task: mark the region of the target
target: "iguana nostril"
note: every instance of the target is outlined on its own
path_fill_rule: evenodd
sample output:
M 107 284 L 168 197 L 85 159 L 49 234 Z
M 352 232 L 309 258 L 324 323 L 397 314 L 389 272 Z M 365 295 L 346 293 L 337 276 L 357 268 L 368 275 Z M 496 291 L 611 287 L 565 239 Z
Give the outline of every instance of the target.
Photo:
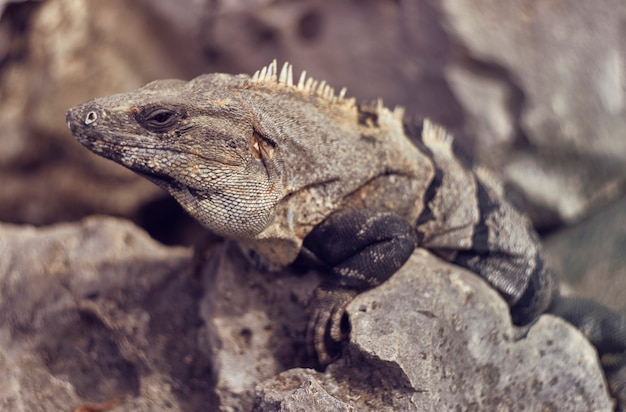
M 89 111 L 86 116 L 84 121 L 86 125 L 88 125 L 96 121 L 98 117 L 97 113 L 94 111 Z
M 70 109 L 66 114 L 66 119 L 65 117 L 66 124 L 69 129 L 73 131 L 72 125 L 74 124 L 75 118 L 75 114 L 73 109 Z

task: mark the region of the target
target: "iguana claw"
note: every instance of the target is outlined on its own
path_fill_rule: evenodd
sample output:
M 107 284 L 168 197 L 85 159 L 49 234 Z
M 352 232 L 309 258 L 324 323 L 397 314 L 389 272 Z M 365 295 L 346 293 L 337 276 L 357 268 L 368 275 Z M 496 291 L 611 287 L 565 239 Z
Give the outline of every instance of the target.
M 309 346 L 309 352 L 316 355 L 318 360 L 321 365 L 326 365 L 339 356 L 340 343 L 349 337 L 349 325 L 345 316 L 345 308 L 352 300 L 356 296 L 357 292 L 349 289 L 329 289 L 320 287 L 316 290 L 312 300 L 309 306 L 311 309 L 310 318 L 307 328 L 307 343 Z

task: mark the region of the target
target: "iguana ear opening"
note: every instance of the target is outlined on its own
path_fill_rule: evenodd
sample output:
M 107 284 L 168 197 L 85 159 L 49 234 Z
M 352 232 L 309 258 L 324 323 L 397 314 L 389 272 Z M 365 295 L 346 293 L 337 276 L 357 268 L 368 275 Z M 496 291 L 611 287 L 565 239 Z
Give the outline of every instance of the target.
M 260 134 L 256 131 L 254 131 L 251 137 L 249 146 L 252 154 L 254 158 L 262 161 L 266 161 L 272 159 L 274 155 L 274 151 L 276 144 L 272 141 L 266 138 Z

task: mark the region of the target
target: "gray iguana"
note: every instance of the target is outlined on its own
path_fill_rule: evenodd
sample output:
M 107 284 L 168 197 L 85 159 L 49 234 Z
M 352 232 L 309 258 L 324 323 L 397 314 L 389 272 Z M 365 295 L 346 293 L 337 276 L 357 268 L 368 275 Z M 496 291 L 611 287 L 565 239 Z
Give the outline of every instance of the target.
M 280 267 L 295 263 L 317 269 L 326 275 L 312 300 L 308 337 L 322 365 L 331 361 L 348 332 L 343 308 L 357 293 L 381 284 L 402 266 L 416 247 L 425 248 L 445 259 L 475 272 L 497 289 L 509 304 L 513 321 L 519 325 L 527 324 L 545 312 L 556 313 L 583 331 L 601 354 L 616 355 L 622 361 L 608 374 L 613 391 L 623 400 L 626 394 L 626 368 L 623 359 L 626 349 L 626 319 L 592 301 L 560 296 L 553 274 L 544 266 L 540 244 L 528 220 L 504 200 L 489 173 L 467 169 L 453 154 L 450 137 L 443 128 L 425 119 L 421 124 L 406 118 L 401 107 L 390 110 L 380 103 L 359 105 L 342 90 L 337 94 L 325 83 L 308 78 L 305 72 L 294 83 L 291 65 L 285 64 L 279 73 L 276 61 L 252 75 L 206 74 L 187 82 L 179 80 L 157 80 L 135 91 L 92 100 L 68 111 L 66 124 L 81 143 L 95 153 L 123 165 L 167 190 L 191 215 L 215 233 L 235 240 L 267 265 Z

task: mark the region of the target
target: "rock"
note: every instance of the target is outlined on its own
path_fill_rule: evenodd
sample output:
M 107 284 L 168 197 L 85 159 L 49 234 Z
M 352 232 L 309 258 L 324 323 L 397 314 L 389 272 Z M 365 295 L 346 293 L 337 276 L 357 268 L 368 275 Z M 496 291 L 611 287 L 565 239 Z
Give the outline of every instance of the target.
M 472 135 L 477 136 L 479 157 L 487 158 L 496 168 L 502 167 L 506 177 L 534 207 L 555 212 L 561 221 L 572 223 L 587 214 L 592 208 L 624 193 L 626 174 L 626 141 L 623 137 L 626 126 L 626 93 L 623 86 L 626 55 L 621 39 L 626 35 L 623 22 L 626 17 L 626 4 L 619 0 L 605 0 L 592 4 L 569 4 L 546 1 L 497 2 L 486 0 L 468 3 L 447 0 L 439 3 L 445 24 L 454 40 L 466 52 L 446 75 L 454 91 L 463 103 Z M 489 157 L 494 145 L 494 135 L 502 139 L 499 150 Z M 477 93 L 473 90 L 485 83 L 492 85 Z M 501 100 L 501 87 L 505 89 L 506 101 Z M 503 147 L 509 153 L 504 156 L 498 156 Z M 482 110 L 474 107 L 476 101 L 481 101 Z M 511 150 L 515 139 L 516 150 Z
M 258 396 L 252 410 L 257 411 L 283 411 L 287 412 L 296 411 L 343 411 L 348 412 L 354 410 L 353 406 L 338 399 L 342 394 L 335 393 L 335 397 L 328 392 L 337 392 L 338 384 L 332 376 L 325 375 L 310 369 L 295 368 L 282 373 L 275 378 L 263 383 L 260 387 Z M 371 388 L 373 392 L 376 388 Z
M 257 384 L 276 375 L 284 370 L 300 366 L 312 366 L 312 361 L 306 353 L 305 332 L 307 318 L 305 305 L 320 280 L 315 276 L 296 276 L 290 271 L 263 273 L 254 268 L 233 243 L 227 242 L 217 246 L 208 259 L 204 271 L 204 288 L 206 292 L 201 304 L 201 312 L 210 333 L 210 342 L 216 382 L 216 390 L 221 407 L 225 410 L 249 410 L 252 404 L 254 389 Z
M 304 354 L 305 302 L 318 282 L 316 276 L 299 277 L 290 272 L 268 274 L 256 272 L 231 243 L 218 243 L 209 250 L 204 275 L 192 273 L 193 262 L 190 250 L 160 246 L 133 224 L 111 218 L 93 217 L 76 224 L 62 224 L 39 229 L 30 226 L 0 225 L 0 406 L 3 411 L 34 410 L 67 410 L 85 404 L 121 404 L 117 410 L 147 411 L 162 410 L 198 411 L 215 409 L 219 403 L 225 409 L 247 410 L 255 384 L 291 367 L 310 364 Z
M 87 2 L 72 0 L 53 0 L 44 2 L 28 2 L 8 5 L 0 25 L 0 35 L 9 45 L 0 56 L 2 67 L 0 71 L 0 127 L 3 131 L 0 141 L 3 149 L 0 153 L 0 172 L 3 178 L 0 188 L 0 220 L 41 224 L 76 219 L 92 213 L 104 213 L 130 216 L 147 203 L 163 195 L 162 191 L 138 176 L 110 162 L 88 153 L 72 138 L 65 123 L 65 112 L 72 106 L 97 96 L 130 90 L 157 78 L 186 76 L 187 62 L 178 60 L 175 46 L 166 47 L 167 36 L 143 10 L 123 1 Z
M 259 391 L 257 402 L 258 410 L 274 410 L 297 411 L 299 405 L 316 403 L 330 405 L 329 395 L 337 399 L 337 409 L 350 410 L 566 410 L 570 411 L 611 410 L 612 406 L 595 351 L 580 333 L 560 319 L 545 314 L 529 329 L 512 327 L 505 302 L 486 283 L 474 275 L 443 262 L 424 251 L 417 251 L 406 265 L 387 282 L 376 289 L 360 295 L 348 306 L 352 327 L 350 341 L 345 358 L 330 367 L 324 375 L 306 371 L 288 371 L 266 383 Z
M 153 241 L 143 232 L 130 223 L 109 218 L 90 218 L 79 224 L 63 224 L 41 229 L 8 225 L 0 225 L 0 377 L 0 407 L 3 411 L 58 410 L 68 411 L 85 403 L 104 403 L 117 399 L 124 399 L 122 410 L 143 411 L 166 410 L 200 410 L 201 405 L 216 404 L 209 357 L 198 344 L 200 325 L 197 298 L 199 294 L 189 276 L 190 252 L 181 248 L 166 248 Z
M 70 410 L 86 404 L 116 411 L 285 410 L 348 410 L 449 410 L 458 405 L 486 409 L 607 410 L 612 406 L 594 350 L 577 331 L 555 317 L 544 316 L 528 330 L 512 328 L 505 304 L 482 280 L 423 251 L 417 251 L 399 273 L 380 287 L 357 297 L 348 307 L 353 331 L 342 358 L 322 372 L 311 370 L 312 361 L 305 353 L 305 306 L 319 280 L 312 272 L 303 277 L 289 270 L 265 274 L 255 269 L 232 242 L 215 241 L 202 257 L 193 258 L 190 249 L 162 247 L 129 222 L 96 216 L 77 223 L 39 228 L 0 224 L 0 409 L 8 411 L 33 410 Z

